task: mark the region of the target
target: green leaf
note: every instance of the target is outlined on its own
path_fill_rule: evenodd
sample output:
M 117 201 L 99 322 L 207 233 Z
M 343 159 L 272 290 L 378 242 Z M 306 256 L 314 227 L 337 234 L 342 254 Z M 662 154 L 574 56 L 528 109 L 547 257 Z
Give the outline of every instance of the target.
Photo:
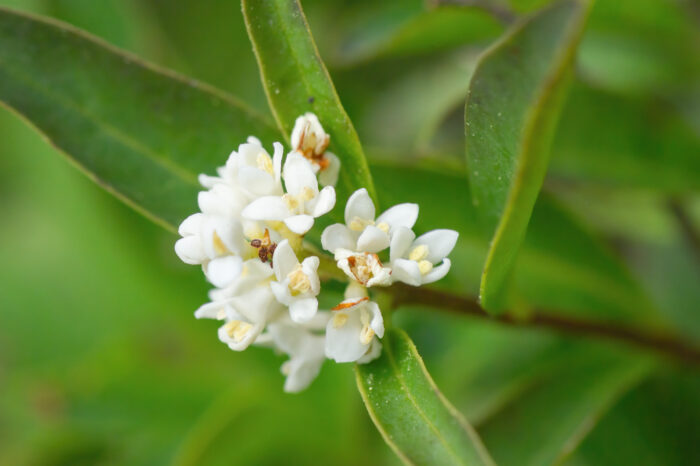
M 506 304 L 506 293 L 511 271 L 547 168 L 549 147 L 571 72 L 575 50 L 583 30 L 588 7 L 583 0 L 565 0 L 545 9 L 522 23 L 482 57 L 472 78 L 466 105 L 466 149 L 473 200 L 488 232 L 493 237 L 482 275 L 480 298 L 484 307 L 491 312 L 500 311 Z
M 533 307 L 551 312 L 643 325 L 658 321 L 658 312 L 650 303 L 648 298 L 623 264 L 588 227 L 548 195 L 543 195 L 537 201 L 523 246 L 521 256 L 514 270 L 515 286 L 518 295 Z M 470 200 L 464 172 L 456 169 L 446 172 L 447 167 L 427 168 L 383 161 L 373 163 L 371 167 L 381 189 L 379 193 L 385 207 L 402 202 L 417 202 L 421 208 L 416 228 L 416 232 L 424 232 L 437 227 L 457 230 L 460 234 L 457 245 L 451 254 L 452 266 L 450 273 L 434 285 L 455 293 L 476 296 L 481 268 L 489 244 L 479 233 L 475 209 Z
M 372 197 L 376 197 L 373 183 L 361 144 L 354 128 L 340 101 L 326 68 L 319 55 L 299 1 L 273 0 L 266 2 L 242 0 L 245 23 L 257 57 L 262 79 L 271 108 L 280 128 L 285 135 L 290 135 L 297 117 L 308 111 L 315 112 L 331 139 L 330 150 L 339 157 L 343 165 L 340 174 L 338 189 L 340 198 L 348 197 L 354 190 L 365 187 Z
M 371 363 L 356 366 L 357 383 L 363 399 L 372 419 L 385 440 L 399 457 L 407 464 L 448 464 L 489 465 L 493 463 L 476 433 L 438 390 L 427 371 L 414 345 L 406 334 L 400 330 L 392 329 L 387 331 L 382 341 L 383 345 L 381 357 Z
M 196 210 L 197 177 L 198 173 L 213 173 L 216 167 L 224 163 L 229 153 L 250 135 L 255 135 L 268 145 L 280 136 L 272 124 L 234 98 L 200 83 L 160 70 L 68 25 L 0 8 L 0 101 L 20 114 L 48 138 L 50 142 L 69 157 L 92 178 L 128 204 L 171 230 L 185 217 Z
M 654 366 L 654 360 L 612 346 L 568 342 L 560 348 L 559 362 L 547 372 L 540 375 L 539 380 L 517 397 L 507 406 L 479 427 L 485 443 L 489 448 L 498 464 L 502 466 L 526 466 L 557 464 L 573 452 L 598 421 L 622 395 L 642 380 Z
M 479 43 L 496 38 L 503 28 L 497 19 L 487 12 L 478 8 L 444 6 L 427 11 L 423 5 L 417 3 L 409 6 L 400 2 L 376 2 L 361 13 L 361 17 L 355 12 L 353 26 L 334 55 L 340 65 L 348 66 L 388 56 L 397 57 L 432 53 L 460 45 Z

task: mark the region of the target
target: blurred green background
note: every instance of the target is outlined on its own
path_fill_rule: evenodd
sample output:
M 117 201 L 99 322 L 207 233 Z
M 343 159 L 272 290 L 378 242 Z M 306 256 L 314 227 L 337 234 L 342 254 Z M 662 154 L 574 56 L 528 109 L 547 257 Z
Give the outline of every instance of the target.
M 368 417 L 357 392 L 351 366 L 326 363 L 318 380 L 302 395 L 284 395 L 279 367 L 285 358 L 260 348 L 234 354 L 216 339 L 216 323 L 195 321 L 192 313 L 206 298 L 207 286 L 199 270 L 179 263 L 172 249 L 175 239 L 98 188 L 11 112 L 0 111 L 0 464 L 74 465 L 83 464 L 397 464 Z M 682 333 L 687 340 L 700 341 L 700 261 L 675 211 L 698 232 L 700 211 L 700 6 L 693 0 L 599 0 L 594 8 L 577 62 L 577 75 L 555 139 L 552 162 L 517 274 L 529 302 L 578 314 L 645 320 L 652 313 L 654 325 Z M 408 309 L 395 316 L 414 339 L 433 377 L 449 399 L 475 424 L 499 464 L 546 464 L 565 453 L 569 465 L 679 465 L 700 463 L 700 381 L 698 371 L 622 345 L 563 336 L 543 331 L 510 328 L 424 309 Z M 486 242 L 471 239 L 468 194 L 441 180 L 438 173 L 464 171 L 463 102 L 476 55 L 500 35 L 512 18 L 543 5 L 547 1 L 477 2 L 488 8 L 442 7 L 433 11 L 420 0 L 388 2 L 307 0 L 303 3 L 318 45 L 369 155 L 383 203 L 421 201 L 423 224 L 458 228 L 463 235 L 452 276 L 442 286 L 476 293 Z M 269 112 L 237 1 L 221 0 L 0 0 L 0 4 L 64 20 L 152 61 L 236 94 L 262 112 Z M 426 172 L 407 169 L 394 177 L 396 160 L 430 169 Z

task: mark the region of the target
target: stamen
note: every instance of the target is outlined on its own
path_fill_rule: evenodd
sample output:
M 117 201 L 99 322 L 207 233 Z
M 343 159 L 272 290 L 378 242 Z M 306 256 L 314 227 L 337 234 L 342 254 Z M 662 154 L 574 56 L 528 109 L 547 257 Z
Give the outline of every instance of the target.
M 216 231 L 214 231 L 212 240 L 213 242 L 214 249 L 217 254 L 222 255 L 226 254 L 230 251 L 228 249 L 219 236 Z
M 301 265 L 299 263 L 293 271 L 288 274 L 288 277 L 290 280 L 288 287 L 293 297 L 304 293 L 308 292 L 311 288 L 311 283 L 309 278 L 304 272 Z
M 422 260 L 418 262 L 418 267 L 421 274 L 424 275 L 428 273 L 432 270 L 434 266 L 433 265 L 430 261 L 424 260 Z
M 429 253 L 429 248 L 425 245 L 419 245 L 410 251 L 409 255 L 409 259 L 417 262 L 426 259 Z
M 256 161 L 258 168 L 271 174 L 274 174 L 273 164 L 269 156 L 262 152 L 257 155 Z
M 375 331 L 368 325 L 365 325 L 362 330 L 360 334 L 360 342 L 364 345 L 366 345 L 370 343 L 375 335 Z

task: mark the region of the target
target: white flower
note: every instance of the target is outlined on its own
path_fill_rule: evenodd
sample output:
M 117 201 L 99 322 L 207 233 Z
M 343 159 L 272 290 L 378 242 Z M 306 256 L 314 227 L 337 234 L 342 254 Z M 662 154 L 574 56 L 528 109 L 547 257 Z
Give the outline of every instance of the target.
M 413 286 L 418 286 L 436 281 L 444 277 L 449 271 L 451 263 L 447 257 L 454 247 L 459 235 L 455 230 L 442 229 L 434 230 L 426 233 L 416 239 L 414 234 L 409 228 L 399 228 L 394 233 L 391 240 L 390 259 L 393 280 L 403 282 Z
M 375 220 L 375 207 L 366 189 L 362 188 L 354 192 L 348 200 L 345 210 L 345 224 L 335 224 L 326 228 L 322 235 L 322 247 L 334 254 L 339 249 L 361 252 L 377 253 L 389 247 L 391 234 L 396 229 L 400 227 L 412 228 L 416 221 L 418 214 L 418 205 L 410 203 L 399 204 L 388 209 Z
M 332 316 L 327 325 L 326 332 L 326 344 L 325 348 L 326 356 L 339 363 L 348 362 L 368 362 L 379 355 L 379 344 L 377 339 L 384 336 L 384 326 L 381 312 L 377 304 L 365 297 L 346 300 L 333 309 Z
M 289 230 L 300 235 L 305 234 L 313 225 L 314 219 L 330 211 L 335 204 L 335 189 L 329 185 L 319 192 L 317 180 L 309 162 L 303 157 L 295 153 L 290 153 L 284 165 L 283 174 L 286 190 L 286 194 L 279 196 L 264 196 L 253 201 L 243 210 L 242 215 L 247 218 L 254 220 L 283 221 Z
M 319 319 L 304 326 L 288 322 L 281 319 L 269 325 L 269 334 L 272 344 L 277 348 L 290 356 L 290 359 L 283 364 L 281 369 L 286 378 L 284 388 L 286 392 L 295 393 L 305 389 L 316 378 L 325 359 L 325 336 L 315 334 L 312 330 L 319 330 L 325 327 L 329 317 L 327 312 L 316 314 Z M 311 325 L 319 322 L 322 325 Z
M 217 170 L 219 177 L 200 175 L 200 183 L 209 189 L 223 183 L 242 191 L 249 201 L 262 196 L 282 194 L 281 176 L 281 165 L 283 154 L 283 146 L 278 142 L 273 143 L 274 156 L 270 157 L 269 153 L 263 148 L 261 143 L 257 138 L 250 136 L 246 143 L 240 145 L 237 151 L 231 153 L 225 165 Z
M 320 183 L 324 186 L 334 186 L 337 182 L 340 166 L 340 161 L 336 155 L 330 152 L 326 151 L 330 141 L 330 137 L 324 130 L 315 114 L 311 113 L 306 113 L 296 119 L 294 128 L 291 135 L 291 142 L 293 151 L 299 153 L 309 160 L 315 173 L 320 172 L 319 177 Z
M 273 257 L 273 268 L 277 281 L 270 283 L 273 293 L 279 302 L 289 307 L 290 316 L 294 322 L 300 323 L 308 321 L 317 313 L 318 303 L 316 296 L 320 293 L 320 282 L 317 272 L 319 264 L 319 258 L 314 256 L 305 258 L 300 264 L 288 241 L 284 240 L 276 246 Z
M 384 267 L 377 254 L 362 252 L 359 253 L 344 249 L 337 249 L 335 253 L 335 259 L 339 268 L 344 271 L 347 276 L 353 280 L 366 287 L 377 286 L 387 286 L 391 284 L 391 276 L 392 272 L 391 268 Z

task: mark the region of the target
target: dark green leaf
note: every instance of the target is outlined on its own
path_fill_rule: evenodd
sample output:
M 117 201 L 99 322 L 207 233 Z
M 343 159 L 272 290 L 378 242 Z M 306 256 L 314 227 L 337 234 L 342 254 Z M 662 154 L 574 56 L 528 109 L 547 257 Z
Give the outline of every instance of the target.
M 0 9 L 0 101 L 19 113 L 46 136 L 53 144 L 108 190 L 161 224 L 171 229 L 188 214 L 195 211 L 198 173 L 211 173 L 225 162 L 229 152 L 251 135 L 255 135 L 268 144 L 280 137 L 273 125 L 232 97 L 202 84 L 162 71 L 65 24 Z
M 255 1 L 243 0 L 243 11 L 249 35 L 257 57 L 263 82 L 272 111 L 282 132 L 289 137 L 297 117 L 306 112 L 315 112 L 331 139 L 330 150 L 339 157 L 343 165 L 341 170 L 338 189 L 340 198 L 347 198 L 354 190 L 364 187 L 375 198 L 375 190 L 363 151 L 356 132 L 340 101 L 326 68 L 319 55 L 300 4 L 296 1 L 283 0 Z
M 483 307 L 495 313 L 505 306 L 508 281 L 517 253 L 526 231 L 530 215 L 546 172 L 550 142 L 570 76 L 575 50 L 583 29 L 588 8 L 585 1 L 565 0 L 546 9 L 522 23 L 482 57 L 472 78 L 466 106 L 466 140 L 468 169 L 473 198 L 489 235 L 493 235 L 482 278 L 480 296 Z
M 430 377 L 414 345 L 404 332 L 394 329 L 387 331 L 384 337 L 381 357 L 371 363 L 356 366 L 357 382 L 363 399 L 372 419 L 386 441 L 399 457 L 407 464 L 442 464 L 489 465 L 493 463 L 476 433 L 439 391 Z

